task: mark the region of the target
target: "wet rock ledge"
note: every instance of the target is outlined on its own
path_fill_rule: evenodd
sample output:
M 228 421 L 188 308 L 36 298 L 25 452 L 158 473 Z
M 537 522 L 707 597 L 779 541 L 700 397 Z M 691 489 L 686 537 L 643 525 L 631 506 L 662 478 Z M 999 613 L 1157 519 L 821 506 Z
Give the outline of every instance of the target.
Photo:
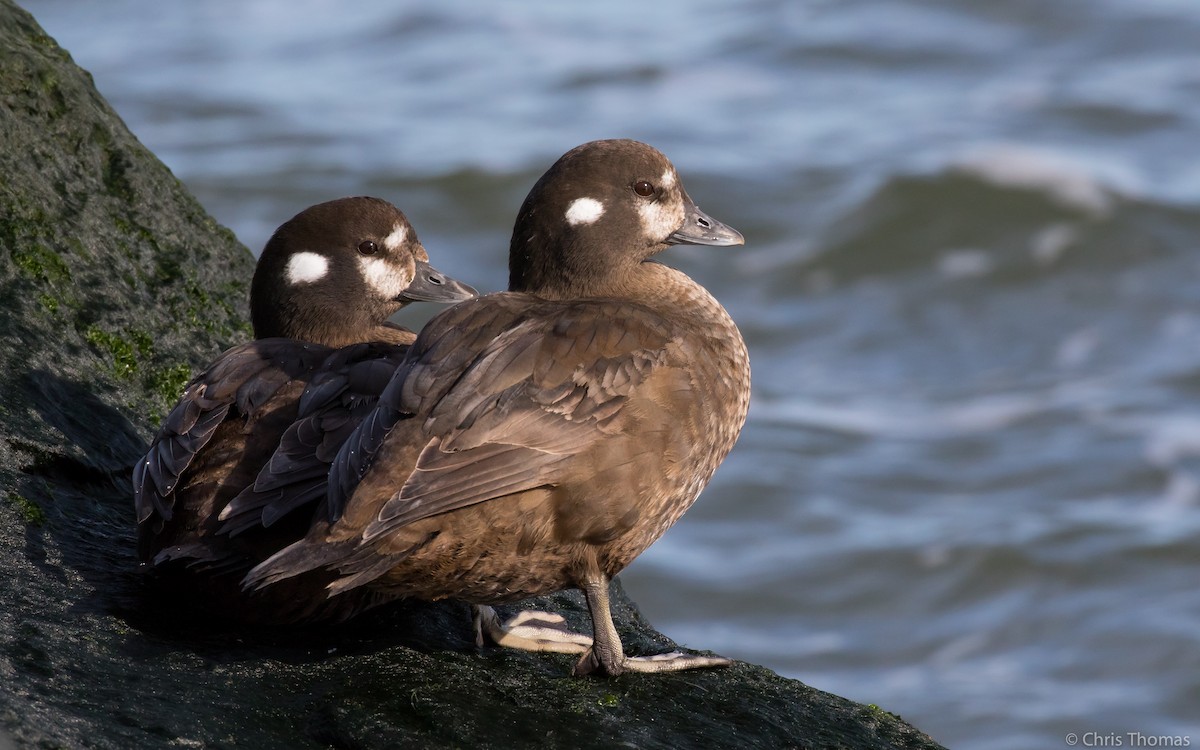
M 161 595 L 143 580 L 135 565 L 128 473 L 162 415 L 196 367 L 248 335 L 246 304 L 252 254 L 211 219 L 170 172 L 136 140 L 65 52 L 10 0 L 0 0 L 0 421 L 0 676 L 0 747 L 137 748 L 169 747 L 348 748 L 565 746 L 608 747 L 934 748 L 935 742 L 890 713 L 822 692 L 753 665 L 664 676 L 629 675 L 615 680 L 569 678 L 571 658 L 472 649 L 465 606 L 455 604 L 396 606 L 381 609 L 342 628 L 283 633 L 235 631 L 206 620 L 203 610 Z M 617 625 L 631 653 L 651 653 L 674 645 L 646 623 L 616 585 Z M 588 624 L 580 596 L 565 593 L 541 601 L 582 627 Z

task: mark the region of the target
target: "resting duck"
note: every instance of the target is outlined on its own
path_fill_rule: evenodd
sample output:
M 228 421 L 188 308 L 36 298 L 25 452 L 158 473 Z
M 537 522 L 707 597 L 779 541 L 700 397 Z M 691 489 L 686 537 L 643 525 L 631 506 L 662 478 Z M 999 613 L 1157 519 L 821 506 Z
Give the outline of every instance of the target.
M 177 558 L 212 569 L 245 569 L 262 558 L 216 538 L 218 514 L 233 497 L 252 482 L 275 449 L 282 434 L 296 418 L 299 398 L 307 383 L 318 373 L 353 378 L 361 403 L 378 396 L 415 334 L 388 321 L 388 317 L 412 301 L 456 302 L 475 296 L 475 290 L 434 270 L 407 217 L 388 202 L 375 198 L 355 196 L 311 206 L 278 228 L 260 255 L 251 287 L 251 311 L 255 340 L 224 352 L 188 385 L 177 406 L 165 419 L 146 456 L 134 467 L 133 486 L 139 533 L 139 556 L 145 564 L 160 565 Z M 274 531 L 270 540 L 256 540 L 268 553 L 301 536 L 309 519 L 294 522 L 302 533 Z M 278 514 L 262 525 L 264 529 L 278 520 Z
M 379 603 L 393 598 L 458 599 L 474 605 L 478 620 L 494 617 L 488 606 L 577 586 L 586 597 L 593 623 L 593 638 L 566 636 L 555 650 L 583 652 L 574 673 L 656 672 L 729 664 L 725 658 L 674 653 L 627 658 L 609 613 L 608 582 L 672 525 L 692 504 L 736 441 L 746 416 L 750 393 L 750 367 L 742 336 L 725 310 L 702 286 L 652 258 L 673 244 L 741 245 L 741 234 L 701 212 L 686 194 L 674 166 L 658 150 L 631 140 L 590 142 L 567 153 L 536 183 L 519 212 L 510 246 L 510 290 L 467 301 L 438 315 L 422 330 L 374 407 L 333 458 L 324 518 L 306 536 L 253 568 L 244 581 L 246 588 Z M 287 486 L 287 476 L 266 466 L 259 486 Z M 293 472 L 306 464 L 299 448 L 283 463 Z M 329 462 L 310 450 L 308 464 Z

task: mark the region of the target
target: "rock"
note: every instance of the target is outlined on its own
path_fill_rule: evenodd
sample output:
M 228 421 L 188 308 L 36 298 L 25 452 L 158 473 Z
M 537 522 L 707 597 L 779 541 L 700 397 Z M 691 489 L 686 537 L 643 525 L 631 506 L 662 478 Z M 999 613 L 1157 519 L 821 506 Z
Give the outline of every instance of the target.
M 246 300 L 253 256 L 205 213 L 177 179 L 135 139 L 65 52 L 10 0 L 0 0 L 0 296 L 0 346 L 6 357 L 0 365 L 0 552 L 8 567 L 0 582 L 0 745 L 114 748 L 202 747 L 307 748 L 484 747 L 540 746 L 932 748 L 938 745 L 894 715 L 819 691 L 752 665 L 671 675 L 629 675 L 613 680 L 569 678 L 572 657 L 473 649 L 466 607 L 456 603 L 391 605 L 341 627 L 278 633 L 232 629 L 204 618 L 203 606 L 165 595 L 144 579 L 135 562 L 129 471 L 167 408 L 195 368 L 248 335 Z M 651 653 L 674 646 L 646 623 L 614 583 L 617 626 L 630 652 Z M 581 597 L 570 591 L 535 603 L 564 613 L 577 628 L 588 626 Z

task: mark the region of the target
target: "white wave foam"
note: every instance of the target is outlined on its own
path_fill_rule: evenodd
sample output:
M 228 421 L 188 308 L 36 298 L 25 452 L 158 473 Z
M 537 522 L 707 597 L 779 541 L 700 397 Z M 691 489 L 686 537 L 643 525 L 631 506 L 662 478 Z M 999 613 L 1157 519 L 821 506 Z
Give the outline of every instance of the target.
M 1051 265 L 1059 260 L 1070 246 L 1075 243 L 1079 235 L 1078 230 L 1069 224 L 1063 223 L 1057 223 L 1048 226 L 1038 232 L 1031 240 L 1030 252 L 1035 261 L 1044 266 Z
M 1159 420 L 1146 425 L 1147 437 L 1145 457 L 1151 464 L 1161 468 L 1168 468 L 1175 465 L 1183 458 L 1191 456 L 1200 456 L 1200 417 L 1186 416 L 1180 416 Z
M 755 418 L 851 433 L 902 439 L 933 439 L 955 435 L 985 432 L 1004 428 L 1043 412 L 1054 404 L 1045 397 L 1037 394 L 1006 394 L 980 397 L 969 401 L 942 405 L 913 401 L 907 402 L 891 399 L 885 402 L 831 403 L 827 401 L 793 399 L 784 401 L 755 400 L 752 406 Z
M 963 279 L 983 277 L 991 273 L 995 266 L 995 260 L 987 250 L 970 248 L 953 250 L 942 255 L 937 264 L 938 270 L 945 276 L 952 279 Z
M 1099 216 L 1109 214 L 1114 200 L 1114 192 L 1103 184 L 1088 166 L 1058 153 L 1016 144 L 997 143 L 977 148 L 956 160 L 952 167 L 997 186 L 1041 191 L 1063 206 L 1080 210 Z
M 1087 327 L 1070 334 L 1061 341 L 1055 352 L 1055 364 L 1061 369 L 1073 369 L 1085 365 L 1092 357 L 1102 342 L 1102 333 L 1095 327 Z

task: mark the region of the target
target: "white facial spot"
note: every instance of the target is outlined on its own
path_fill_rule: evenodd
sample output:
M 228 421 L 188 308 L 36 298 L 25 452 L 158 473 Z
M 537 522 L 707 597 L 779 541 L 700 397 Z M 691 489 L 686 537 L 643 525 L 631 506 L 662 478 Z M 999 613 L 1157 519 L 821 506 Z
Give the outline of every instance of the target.
M 583 224 L 592 224 L 602 216 L 605 210 L 604 205 L 596 199 L 586 197 L 574 200 L 567 209 L 565 216 L 567 222 L 572 226 Z
M 663 189 L 669 189 L 675 186 L 676 182 L 676 177 L 674 171 L 668 168 L 663 174 L 660 180 L 660 187 Z
M 683 225 L 684 213 L 681 201 L 637 202 L 637 209 L 644 234 L 658 243 L 664 241 Z
M 383 258 L 359 257 L 360 268 L 366 282 L 384 298 L 393 299 L 397 297 L 407 289 L 412 280 L 409 276 Z
M 388 236 L 383 241 L 384 246 L 390 251 L 394 251 L 400 247 L 405 241 L 407 234 L 407 227 L 398 224 Z
M 290 284 L 295 285 L 314 282 L 324 277 L 328 271 L 328 259 L 324 256 L 311 252 L 301 252 L 293 255 L 289 258 L 285 270 L 287 280 Z

